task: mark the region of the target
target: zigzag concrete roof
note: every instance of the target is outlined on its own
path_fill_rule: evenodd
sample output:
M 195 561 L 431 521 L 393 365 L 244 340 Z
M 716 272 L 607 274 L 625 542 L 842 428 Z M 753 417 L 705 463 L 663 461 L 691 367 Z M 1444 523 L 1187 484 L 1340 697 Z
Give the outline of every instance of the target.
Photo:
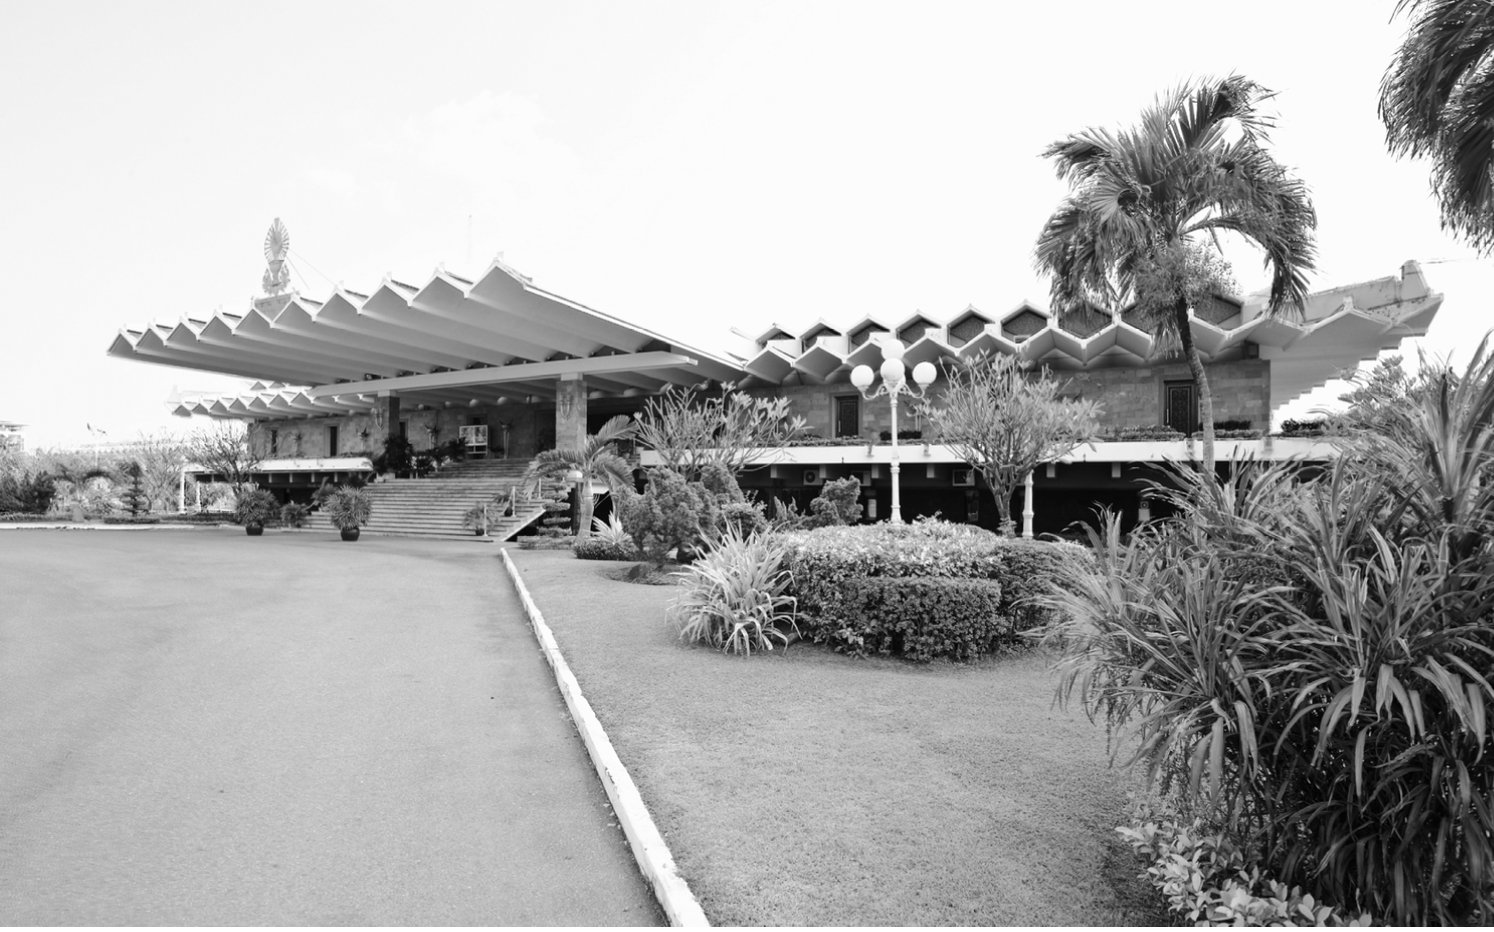
M 297 417 L 312 414 L 353 413 L 371 408 L 378 394 L 395 391 L 412 402 L 441 406 L 555 398 L 557 374 L 572 371 L 583 373 L 594 397 L 650 394 L 669 386 L 738 379 L 744 374 L 736 361 L 691 347 L 545 291 L 497 260 L 474 282 L 439 269 L 420 287 L 387 278 L 367 296 L 338 286 L 325 302 L 293 294 L 257 299 L 245 313 L 223 313 L 123 328 L 108 349 L 109 355 L 260 380 L 258 387 L 241 395 L 195 399 L 179 404 L 176 411 L 222 417 Z
M 1124 314 L 1097 308 L 1059 320 L 1039 306 L 1024 302 L 996 317 L 969 306 L 942 324 L 920 313 L 891 325 L 878 318 L 864 318 L 842 333 L 823 318 L 793 337 L 793 331 L 775 324 L 753 341 L 744 364 L 751 384 L 817 383 L 847 381 L 853 367 L 864 364 L 876 369 L 882 361 L 882 345 L 894 338 L 904 345 L 907 364 L 944 359 L 967 359 L 997 351 L 1063 370 L 1146 366 L 1151 360 L 1156 343 L 1150 335 L 1127 322 Z M 1312 294 L 1299 320 L 1266 318 L 1264 295 L 1242 300 L 1219 298 L 1201 314 L 1190 312 L 1193 339 L 1207 361 L 1244 357 L 1248 343 L 1271 364 L 1270 406 L 1274 410 L 1410 337 L 1424 336 L 1443 298 L 1430 290 L 1417 262 L 1404 263 L 1401 274 Z M 855 338 L 870 326 L 881 330 L 860 341 Z M 920 335 L 909 331 L 928 324 Z
M 247 394 L 182 400 L 176 413 L 233 418 L 285 418 L 368 411 L 380 392 L 396 391 L 411 403 L 445 407 L 554 399 L 559 370 L 582 372 L 593 399 L 651 394 L 667 386 L 736 381 L 745 386 L 845 382 L 856 365 L 880 366 L 885 342 L 899 338 L 909 365 L 1001 351 L 1061 370 L 1148 366 L 1156 343 L 1121 314 L 1098 308 L 1057 321 L 1047 310 L 1026 301 L 994 317 L 970 306 L 943 321 L 919 312 L 898 320 L 882 315 L 866 315 L 843 328 L 823 318 L 798 331 L 774 325 L 761 332 L 741 355 L 716 355 L 700 351 L 536 288 L 523 276 L 496 261 L 474 282 L 439 270 L 421 287 L 388 278 L 369 296 L 338 287 L 324 303 L 292 294 L 258 300 L 246 311 L 122 329 L 109 351 L 111 355 L 259 379 Z M 1409 337 L 1424 336 L 1443 299 L 1430 290 L 1417 262 L 1406 262 L 1398 275 L 1312 294 L 1299 321 L 1266 318 L 1264 296 L 1216 300 L 1190 317 L 1193 339 L 1207 360 L 1245 357 L 1248 347 L 1271 362 L 1270 407 L 1277 408 Z

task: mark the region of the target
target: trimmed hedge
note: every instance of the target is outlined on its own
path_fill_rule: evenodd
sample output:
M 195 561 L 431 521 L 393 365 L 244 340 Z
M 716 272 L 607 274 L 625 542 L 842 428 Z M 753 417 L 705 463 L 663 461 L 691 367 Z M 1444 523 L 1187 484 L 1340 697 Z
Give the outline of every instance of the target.
M 1046 610 L 1032 603 L 1031 598 L 1045 591 L 1065 564 L 1089 558 L 1086 549 L 1075 544 L 1004 538 L 978 527 L 938 521 L 921 521 L 908 525 L 881 524 L 826 528 L 784 535 L 789 547 L 786 565 L 792 575 L 803 633 L 817 642 L 833 642 L 841 649 L 901 653 L 911 659 L 926 660 L 939 656 L 971 660 L 1046 620 Z
M 158 516 L 134 515 L 123 515 L 119 516 L 109 516 L 102 519 L 102 523 L 109 525 L 154 525 L 162 523 L 162 519 Z
M 1012 634 L 1012 621 L 1001 613 L 1001 584 L 995 580 L 873 576 L 869 577 L 847 577 L 834 586 L 831 599 L 820 604 L 816 615 L 800 615 L 800 633 L 818 642 L 834 641 L 857 653 L 898 654 L 909 660 L 927 662 L 941 656 L 964 662 L 991 652 Z
M 640 557 L 637 547 L 630 541 L 626 543 L 618 543 L 594 536 L 574 541 L 573 549 L 577 558 L 592 560 L 625 561 L 638 561 Z

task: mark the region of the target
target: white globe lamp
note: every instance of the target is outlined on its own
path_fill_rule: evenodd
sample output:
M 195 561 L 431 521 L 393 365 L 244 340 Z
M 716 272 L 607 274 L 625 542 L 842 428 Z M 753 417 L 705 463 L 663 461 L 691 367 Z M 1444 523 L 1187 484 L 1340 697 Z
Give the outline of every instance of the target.
M 901 360 L 905 352 L 905 348 L 900 340 L 890 339 L 882 344 L 882 355 L 885 360 Z
M 880 367 L 880 373 L 885 382 L 894 387 L 903 384 L 906 372 L 904 364 L 900 358 L 885 358 Z
M 859 390 L 864 391 L 870 387 L 874 378 L 873 370 L 868 365 L 858 365 L 853 370 L 850 377 L 853 385 Z
M 921 387 L 926 387 L 933 383 L 937 377 L 937 372 L 936 368 L 932 362 L 925 361 L 914 367 L 913 374 L 914 381 Z

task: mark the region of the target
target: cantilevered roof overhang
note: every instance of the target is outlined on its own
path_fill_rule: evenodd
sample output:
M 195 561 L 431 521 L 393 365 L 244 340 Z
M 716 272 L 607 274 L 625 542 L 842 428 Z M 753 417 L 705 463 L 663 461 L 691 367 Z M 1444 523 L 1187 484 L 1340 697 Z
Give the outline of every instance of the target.
M 1154 363 L 1155 340 L 1116 312 L 1090 308 L 1086 327 L 1059 319 L 1025 301 L 995 320 L 969 307 L 943 325 L 920 315 L 859 340 L 865 320 L 850 327 L 851 338 L 834 336 L 833 326 L 822 320 L 796 340 L 782 338 L 788 333 L 777 325 L 756 340 L 745 368 L 762 383 L 776 384 L 807 375 L 821 381 L 845 381 L 854 365 L 881 366 L 884 346 L 894 339 L 903 344 L 906 363 L 948 358 L 971 359 L 990 353 L 1013 355 L 1060 370 L 1141 367 Z M 1409 338 L 1424 336 L 1442 303 L 1442 295 L 1431 291 L 1416 261 L 1405 262 L 1400 275 L 1330 289 L 1311 295 L 1298 317 L 1267 318 L 1263 296 L 1227 303 L 1240 310 L 1214 322 L 1190 312 L 1190 330 L 1205 361 L 1220 361 L 1256 355 L 1271 362 L 1269 407 L 1276 409 Z M 909 330 L 916 319 L 919 332 Z
M 498 260 L 474 281 L 438 269 L 422 286 L 387 278 L 369 295 L 339 287 L 323 302 L 291 293 L 257 299 L 245 313 L 225 313 L 122 329 L 107 351 L 111 356 L 244 377 L 261 383 L 243 395 L 180 402 L 176 413 L 231 418 L 284 418 L 320 414 L 355 413 L 370 409 L 379 395 L 394 393 L 411 402 L 436 406 L 492 404 L 513 400 L 554 400 L 559 376 L 582 375 L 591 398 L 628 397 L 661 391 L 669 386 L 735 381 L 748 375 L 738 360 L 691 347 L 538 288 Z

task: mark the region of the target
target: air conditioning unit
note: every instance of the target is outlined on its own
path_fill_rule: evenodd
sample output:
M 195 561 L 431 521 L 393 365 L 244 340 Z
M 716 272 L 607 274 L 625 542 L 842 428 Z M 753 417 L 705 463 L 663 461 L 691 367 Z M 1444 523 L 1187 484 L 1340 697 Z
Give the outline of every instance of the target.
M 821 470 L 816 468 L 805 468 L 803 478 L 803 484 L 807 486 L 819 486 L 824 484 L 824 478 Z
M 958 487 L 973 487 L 975 484 L 975 472 L 973 468 L 966 467 L 952 469 L 952 485 Z

